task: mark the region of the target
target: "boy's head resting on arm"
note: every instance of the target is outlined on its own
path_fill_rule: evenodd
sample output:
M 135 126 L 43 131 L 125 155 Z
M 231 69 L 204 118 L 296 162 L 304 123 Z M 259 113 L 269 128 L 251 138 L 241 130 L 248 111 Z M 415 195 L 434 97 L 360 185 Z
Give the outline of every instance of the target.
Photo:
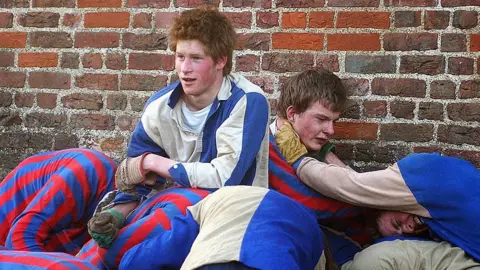
M 347 97 L 346 92 L 340 78 L 331 72 L 323 69 L 311 69 L 300 73 L 288 79 L 284 85 L 277 106 L 277 128 L 279 128 L 286 122 L 290 123 L 302 142 L 309 151 L 319 151 L 334 133 L 333 123 L 339 118 L 344 109 Z
M 381 235 L 386 237 L 390 236 L 411 235 L 417 234 L 424 231 L 427 227 L 423 222 L 420 217 L 412 214 L 396 211 L 379 211 L 376 216 L 375 221 L 375 225 L 376 229 Z

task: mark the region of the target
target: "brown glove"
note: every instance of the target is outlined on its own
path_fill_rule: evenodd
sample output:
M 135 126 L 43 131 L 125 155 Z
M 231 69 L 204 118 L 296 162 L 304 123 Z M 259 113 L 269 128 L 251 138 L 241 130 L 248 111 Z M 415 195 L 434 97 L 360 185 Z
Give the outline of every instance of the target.
M 307 154 L 308 152 L 307 148 L 302 144 L 298 135 L 294 130 L 290 123 L 286 122 L 277 130 L 274 136 L 278 147 L 283 156 L 284 156 L 289 164 L 291 164 L 298 160 L 302 156 Z
M 137 196 L 136 186 L 139 184 L 144 183 L 148 185 L 152 185 L 155 184 L 155 173 L 149 173 L 146 175 L 142 167 L 142 164 L 144 157 L 151 153 L 145 153 L 140 156 L 132 158 L 129 157 L 122 161 L 119 166 L 115 175 L 115 183 L 119 191 L 131 194 Z

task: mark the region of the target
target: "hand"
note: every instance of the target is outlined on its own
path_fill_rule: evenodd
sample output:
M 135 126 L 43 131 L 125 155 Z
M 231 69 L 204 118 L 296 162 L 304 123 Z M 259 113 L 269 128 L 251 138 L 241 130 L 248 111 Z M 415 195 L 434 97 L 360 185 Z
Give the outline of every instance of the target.
M 286 122 L 277 130 L 274 136 L 278 147 L 280 151 L 284 156 L 289 164 L 293 164 L 295 162 L 300 158 L 308 153 L 307 148 L 302 144 L 298 135 L 294 130 L 290 123 Z

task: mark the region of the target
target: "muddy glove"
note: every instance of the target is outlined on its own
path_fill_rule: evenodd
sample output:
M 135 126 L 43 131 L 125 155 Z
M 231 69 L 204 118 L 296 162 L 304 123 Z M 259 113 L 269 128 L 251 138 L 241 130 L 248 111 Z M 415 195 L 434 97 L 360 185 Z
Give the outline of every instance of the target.
M 274 136 L 278 147 L 283 156 L 284 156 L 289 164 L 293 164 L 296 161 L 303 156 L 305 156 L 308 152 L 307 148 L 302 144 L 298 135 L 294 130 L 290 123 L 286 122 L 277 131 Z
M 88 232 L 101 248 L 109 248 L 115 239 L 118 233 L 119 229 L 122 228 L 125 221 L 125 217 L 123 217 L 121 213 L 113 209 L 109 209 L 95 214 L 88 222 L 87 226 Z
M 143 160 L 149 153 L 145 153 L 140 156 L 133 158 L 129 157 L 122 161 L 119 166 L 115 175 L 115 183 L 119 191 L 133 195 L 138 197 L 138 193 L 136 190 L 136 186 L 143 183 L 149 185 L 153 185 L 156 181 L 154 173 L 148 173 L 147 176 L 142 168 L 142 164 Z

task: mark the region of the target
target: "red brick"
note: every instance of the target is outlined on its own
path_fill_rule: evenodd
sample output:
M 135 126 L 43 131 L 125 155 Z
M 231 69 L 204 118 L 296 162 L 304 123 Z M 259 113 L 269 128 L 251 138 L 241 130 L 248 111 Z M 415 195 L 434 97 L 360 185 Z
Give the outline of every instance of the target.
M 378 101 L 371 101 L 367 100 L 363 102 L 364 110 L 364 114 L 366 117 L 381 118 L 385 117 L 387 114 L 387 102 L 382 100 Z
M 426 86 L 425 81 L 417 79 L 410 79 L 404 78 L 400 79 L 384 78 L 375 78 L 372 82 L 372 94 L 386 96 L 416 97 L 425 97 L 426 93 Z
M 420 51 L 433 50 L 437 49 L 437 41 L 438 35 L 434 33 L 386 33 L 383 38 L 384 42 L 384 49 L 387 51 L 408 51 L 415 50 Z
M 315 66 L 317 67 L 321 67 L 328 70 L 332 72 L 338 72 L 339 70 L 339 66 L 338 55 L 334 54 L 336 55 L 316 55 L 316 62 Z
M 435 55 L 415 56 L 411 55 L 409 56 L 402 56 L 400 64 L 400 73 L 414 73 L 421 74 L 434 75 L 441 74 L 445 72 L 445 60 L 443 56 Z
M 259 8 L 261 7 L 266 8 L 270 8 L 271 6 L 271 1 L 260 0 L 223 0 L 223 7 L 233 7 L 237 8 L 248 7 L 254 7 Z
M 125 56 L 122 54 L 107 54 L 106 62 L 106 66 L 108 69 L 121 70 L 126 68 L 126 63 Z
M 73 44 L 73 41 L 70 33 L 62 32 L 47 32 L 44 31 L 40 32 L 34 32 L 30 33 L 30 44 L 32 47 L 53 48 L 71 48 Z
M 229 19 L 233 26 L 233 27 L 237 29 L 242 28 L 251 28 L 252 13 L 250 12 L 223 12 L 224 15 Z
M 12 105 L 13 100 L 12 97 L 12 93 L 0 91 L 0 107 L 10 107 L 8 106 Z
M 380 138 L 382 140 L 394 141 L 415 142 L 427 142 L 433 140 L 433 134 L 434 128 L 433 124 L 420 124 L 398 123 L 393 123 L 391 124 L 382 124 L 380 128 L 381 129 Z
M 337 21 L 336 28 L 368 28 L 385 29 L 389 28 L 390 24 L 390 12 L 339 12 L 337 17 Z
M 102 95 L 98 94 L 73 93 L 75 94 L 71 94 L 61 97 L 61 101 L 64 107 L 72 109 L 80 109 L 95 110 L 99 110 L 104 107 L 103 106 Z
M 442 120 L 444 119 L 443 110 L 443 105 L 442 103 L 434 102 L 420 102 L 419 106 L 418 117 L 421 120 L 425 119 L 432 120 Z
M 441 39 L 441 51 L 448 52 L 466 52 L 467 50 L 467 38 L 465 34 L 447 33 L 446 34 L 442 34 Z
M 450 12 L 448 11 L 426 11 L 425 16 L 425 29 L 444 29 L 448 27 L 449 23 L 450 16 Z
M 437 4 L 437 0 L 385 0 L 384 5 L 388 7 L 391 6 L 417 6 L 421 7 L 434 6 Z
M 76 28 L 80 26 L 81 18 L 81 14 L 65 14 L 63 18 L 63 25 L 65 26 L 72 27 Z
M 259 71 L 260 69 L 260 65 L 259 67 L 260 61 L 260 56 L 256 55 L 249 54 L 245 55 L 240 55 L 236 56 L 236 65 L 235 70 L 238 71 L 242 71 L 246 72 L 253 71 Z
M 478 23 L 478 13 L 475 11 L 474 11 L 455 10 L 452 25 L 454 27 L 462 29 L 467 29 L 474 28 Z
M 0 12 L 0 28 L 11 28 L 13 25 L 13 14 L 11 13 L 4 12 Z
M 79 66 L 79 57 L 78 53 L 64 52 L 63 54 L 62 52 L 61 67 L 64 68 L 77 69 Z
M 269 50 L 270 39 L 270 35 L 265 33 L 241 33 L 243 34 L 238 34 L 236 48 L 238 50 L 250 49 L 251 50 Z
M 274 27 L 279 26 L 279 13 L 277 12 L 257 12 L 256 25 L 261 28 L 270 28 Z
M 20 32 L 0 32 L 0 48 L 24 48 L 26 44 L 27 34 L 28 33 Z
M 127 48 L 135 50 L 148 50 L 146 51 L 155 50 L 167 50 L 167 36 L 162 33 L 141 34 L 129 33 L 123 33 L 123 48 Z
M 380 0 L 329 0 L 327 6 L 332 7 L 379 7 Z
M 218 7 L 219 3 L 219 0 L 176 0 L 175 3 L 175 7 L 195 7 L 206 4 Z
M 122 5 L 122 0 L 78 0 L 78 6 L 79 8 L 102 7 L 108 8 L 109 6 L 110 8 L 121 7 Z
M 395 100 L 390 103 L 390 113 L 391 113 L 393 117 L 407 119 L 413 119 L 414 117 L 414 111 L 416 106 L 414 102 L 408 101 L 399 100 Z
M 343 122 L 337 122 L 334 126 L 335 132 L 334 139 L 338 139 L 361 140 L 376 140 L 377 136 L 378 124 L 374 123 L 365 123 Z
M 24 87 L 26 76 L 27 75 L 23 72 L 19 72 L 1 71 L 0 69 L 0 87 L 5 87 L 20 88 Z
M 111 110 L 125 110 L 125 109 L 127 105 L 127 96 L 125 95 L 119 95 L 113 94 L 115 95 L 108 95 L 107 98 L 107 108 Z
M 335 12 L 331 11 L 326 11 L 324 12 L 311 12 L 309 16 L 309 21 L 308 26 L 311 28 L 333 28 L 334 26 L 334 18 Z
M 52 109 L 56 107 L 57 99 L 57 94 L 51 93 L 39 93 L 35 96 L 37 96 L 37 105 L 42 108 L 48 109 Z
M 132 7 L 149 8 L 147 7 L 154 8 L 165 8 L 169 7 L 170 3 L 170 0 L 128 0 L 126 4 L 127 7 Z
M 480 6 L 480 0 L 441 0 L 441 3 L 442 7 L 448 7 L 465 6 Z
M 323 50 L 323 40 L 324 36 L 323 34 L 305 33 L 272 33 L 272 49 L 306 50 Z
M 89 73 L 76 77 L 75 86 L 81 88 L 85 88 L 95 90 L 118 90 L 118 76 L 115 74 L 100 74 Z
M 60 15 L 59 13 L 47 12 L 29 12 L 27 13 L 19 14 L 18 21 L 18 22 L 21 26 L 28 27 L 36 27 L 40 28 L 47 27 L 58 27 Z
M 266 93 L 273 93 L 274 89 L 274 83 L 273 78 L 269 77 L 255 76 L 247 76 L 246 78 L 253 83 L 258 86 Z
M 129 69 L 152 70 L 157 70 L 157 69 L 170 71 L 174 69 L 175 65 L 175 60 L 173 55 L 157 54 L 135 53 L 131 53 L 129 57 L 129 66 L 128 64 Z
M 14 65 L 14 58 L 15 56 L 13 52 L 1 52 L 0 50 L 0 67 L 10 67 Z
M 420 26 L 421 22 L 421 11 L 396 11 L 395 14 L 394 18 L 395 23 L 394 24 L 396 28 L 407 27 L 415 27 Z
M 306 13 L 302 12 L 284 12 L 282 15 L 282 27 L 285 28 L 305 28 L 306 26 Z
M 364 96 L 368 94 L 370 84 L 369 83 L 368 79 L 350 78 L 346 78 L 342 79 L 342 81 L 347 91 L 347 95 L 350 96 Z
M 115 125 L 114 124 L 114 117 L 110 115 L 92 114 L 75 114 L 71 116 L 70 125 L 75 128 L 80 128 L 96 130 L 113 130 Z
M 370 34 L 364 33 L 366 34 L 327 34 L 327 50 L 331 51 L 335 50 L 344 51 L 376 51 L 380 50 L 380 38 L 379 34 L 374 33 Z
M 25 93 L 17 92 L 15 95 L 15 105 L 18 107 L 32 107 L 34 103 L 35 97 L 35 95 L 30 93 Z
M 480 103 L 452 103 L 447 105 L 448 118 L 454 121 L 473 121 L 480 122 Z
M 470 34 L 470 51 L 480 51 L 480 34 Z
M 84 14 L 84 27 L 87 28 L 128 28 L 130 20 L 130 12 L 97 12 L 95 13 L 88 13 Z
M 455 92 L 456 86 L 454 82 L 446 80 L 436 80 L 438 81 L 433 81 L 430 85 L 430 97 L 436 99 L 455 99 Z
M 30 72 L 29 80 L 29 84 L 31 88 L 62 89 L 70 89 L 71 79 L 71 75 L 66 73 L 40 72 Z
M 122 78 L 120 88 L 122 90 L 150 91 L 158 90 L 166 86 L 167 81 L 167 77 L 162 75 L 155 76 L 139 74 L 122 74 Z
M 314 57 L 312 54 L 300 53 L 265 53 L 262 57 L 262 70 L 265 70 L 279 73 L 290 72 L 299 72 L 312 67 L 314 63 Z
M 76 48 L 115 48 L 119 46 L 120 37 L 119 33 L 107 32 L 94 33 L 92 32 L 80 32 L 75 34 L 75 44 L 74 44 Z
M 102 56 L 101 54 L 89 53 L 88 53 L 83 56 L 82 64 L 84 68 L 92 68 L 97 69 L 102 68 L 103 63 Z
M 295 8 L 309 8 L 324 7 L 325 5 L 325 0 L 276 0 L 276 7 Z
M 157 28 L 168 28 L 173 25 L 173 21 L 175 17 L 179 15 L 177 12 L 156 12 L 155 17 L 155 24 Z
M 151 28 L 152 26 L 151 21 L 152 23 L 152 14 L 143 12 L 141 13 L 135 14 L 133 18 L 133 27 L 136 28 Z
M 103 151 L 118 152 L 123 151 L 124 147 L 125 148 L 124 144 L 125 138 L 121 137 L 117 137 L 115 138 L 107 138 L 101 141 L 100 144 L 100 149 Z
M 58 63 L 58 57 L 57 53 L 19 53 L 18 58 L 18 66 L 21 67 L 56 67 Z
M 460 75 L 469 75 L 473 74 L 474 70 L 474 60 L 473 58 L 463 57 L 450 57 L 448 60 L 448 72 L 449 74 Z
M 33 7 L 61 7 L 74 8 L 75 6 L 75 0 L 33 0 Z
M 459 98 L 479 98 L 480 96 L 480 80 L 469 80 L 465 81 L 462 81 L 460 86 L 459 93 Z

